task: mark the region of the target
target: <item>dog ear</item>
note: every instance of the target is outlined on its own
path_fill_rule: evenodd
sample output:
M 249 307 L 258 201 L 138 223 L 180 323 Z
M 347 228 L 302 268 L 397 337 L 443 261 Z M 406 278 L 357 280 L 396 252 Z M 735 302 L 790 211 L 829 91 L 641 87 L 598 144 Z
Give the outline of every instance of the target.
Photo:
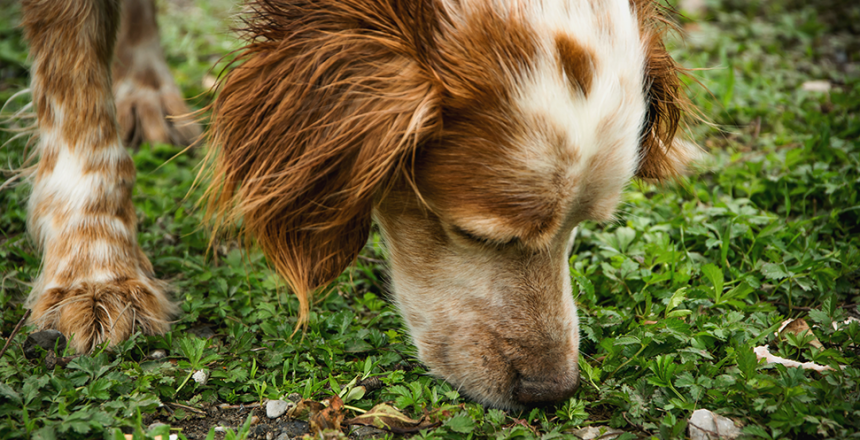
M 209 153 L 215 164 L 214 177 L 208 195 L 208 214 L 215 217 L 215 227 L 235 222 L 257 242 L 300 300 L 299 326 L 307 322 L 310 292 L 334 280 L 355 258 L 368 239 L 373 203 L 410 160 L 418 143 L 439 126 L 438 106 L 430 79 L 422 73 L 421 53 L 432 41 L 432 10 L 408 8 L 398 1 L 326 0 L 311 2 L 284 2 L 258 0 L 252 3 L 253 16 L 246 20 L 248 43 L 240 52 L 240 64 L 224 77 L 213 110 L 210 144 L 217 149 Z
M 682 70 L 666 50 L 663 40 L 666 28 L 671 26 L 662 14 L 656 3 L 649 0 L 633 0 L 640 22 L 640 28 L 646 53 L 645 76 L 645 94 L 647 101 L 647 112 L 642 131 L 640 149 L 640 161 L 636 176 L 643 179 L 662 181 L 683 174 L 690 162 L 701 155 L 699 147 L 692 143 L 676 138 L 685 113 L 693 110 L 685 95 L 679 75 Z

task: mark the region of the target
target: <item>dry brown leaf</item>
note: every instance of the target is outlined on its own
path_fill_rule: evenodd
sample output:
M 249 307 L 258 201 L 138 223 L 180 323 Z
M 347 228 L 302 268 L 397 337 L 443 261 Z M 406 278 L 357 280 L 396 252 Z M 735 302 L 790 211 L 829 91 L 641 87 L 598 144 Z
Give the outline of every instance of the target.
M 434 422 L 432 417 L 426 415 L 419 420 L 417 420 L 407 417 L 395 408 L 387 404 L 380 404 L 375 406 L 367 412 L 354 418 L 345 421 L 345 425 L 356 425 L 371 426 L 398 434 L 402 434 L 415 433 L 425 429 L 430 429 L 439 426 L 441 422 Z
M 341 430 L 341 424 L 344 418 L 343 410 L 344 406 L 342 400 L 339 396 L 335 395 L 328 400 L 328 405 L 320 411 L 312 412 L 309 419 L 311 434 L 315 436 L 327 432 Z
M 300 401 L 286 413 L 289 418 L 303 420 L 309 420 L 311 415 L 323 410 L 325 408 L 323 404 L 309 399 L 304 399 Z
M 779 330 L 779 335 L 781 336 L 790 333 L 799 336 L 801 336 L 808 331 L 811 336 L 812 332 L 811 329 L 804 319 L 785 320 Z M 822 344 L 818 339 L 813 336 L 814 339 L 810 343 L 810 345 L 819 349 L 823 348 Z

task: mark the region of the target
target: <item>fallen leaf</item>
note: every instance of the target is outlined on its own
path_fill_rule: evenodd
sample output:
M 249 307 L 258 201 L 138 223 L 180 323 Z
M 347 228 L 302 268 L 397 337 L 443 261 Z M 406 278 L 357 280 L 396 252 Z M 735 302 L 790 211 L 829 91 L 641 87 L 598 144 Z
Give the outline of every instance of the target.
M 810 328 L 804 319 L 796 319 L 792 320 L 787 320 L 783 322 L 778 332 L 779 335 L 784 335 L 788 333 L 801 336 L 805 333 L 813 334 L 812 333 Z M 823 348 L 822 343 L 817 338 L 813 337 L 814 339 L 809 344 L 819 349 Z
M 433 428 L 439 426 L 440 422 L 431 420 L 434 419 L 427 414 L 419 420 L 417 420 L 407 417 L 395 408 L 387 404 L 380 404 L 375 406 L 367 412 L 363 414 L 345 421 L 345 425 L 356 425 L 371 426 L 398 434 L 403 434 L 419 432 L 420 430 Z
M 328 400 L 328 405 L 322 410 L 311 413 L 309 418 L 310 428 L 310 433 L 315 436 L 332 431 L 340 431 L 342 422 L 344 418 L 343 409 L 344 405 L 342 400 L 339 396 L 335 395 Z
M 303 420 L 308 420 L 314 414 L 325 409 L 324 405 L 318 402 L 308 399 L 304 399 L 299 401 L 296 405 L 289 409 L 286 414 L 289 418 Z
M 811 362 L 802 363 L 795 361 L 783 358 L 770 354 L 768 348 L 765 346 L 757 346 L 753 350 L 759 360 L 765 359 L 767 363 L 778 363 L 790 368 L 795 368 L 799 367 L 805 369 L 809 369 L 821 372 L 833 369 L 830 367 L 821 365 Z

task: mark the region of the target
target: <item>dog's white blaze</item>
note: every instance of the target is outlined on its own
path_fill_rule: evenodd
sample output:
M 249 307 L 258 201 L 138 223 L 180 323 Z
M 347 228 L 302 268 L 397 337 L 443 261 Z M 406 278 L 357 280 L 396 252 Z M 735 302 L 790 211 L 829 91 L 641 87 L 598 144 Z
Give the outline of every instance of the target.
M 637 165 L 638 137 L 646 109 L 643 87 L 645 60 L 635 15 L 631 12 L 628 0 L 612 0 L 603 2 L 576 2 L 542 1 L 523 9 L 530 13 L 529 18 L 534 29 L 538 29 L 542 51 L 536 67 L 520 85 L 516 93 L 516 106 L 526 115 L 540 115 L 566 134 L 568 142 L 567 147 L 575 150 L 577 160 L 571 164 L 552 150 L 554 146 L 541 142 L 528 142 L 522 146 L 528 153 L 528 166 L 537 173 L 550 173 L 565 165 L 568 178 L 582 174 L 589 158 L 611 147 L 618 156 L 626 159 L 622 172 L 615 176 L 619 182 L 628 180 L 634 173 Z M 593 57 L 593 79 L 588 93 L 584 95 L 573 88 L 564 70 L 559 67 L 554 38 L 558 35 L 565 35 L 590 52 Z

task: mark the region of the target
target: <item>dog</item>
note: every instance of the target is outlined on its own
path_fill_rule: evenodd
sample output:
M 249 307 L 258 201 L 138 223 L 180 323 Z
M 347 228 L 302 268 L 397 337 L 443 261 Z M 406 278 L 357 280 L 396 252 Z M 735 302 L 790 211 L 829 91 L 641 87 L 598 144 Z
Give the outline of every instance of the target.
M 219 94 L 212 105 L 208 160 L 213 170 L 206 205 L 217 229 L 240 223 L 300 299 L 300 324 L 308 317 L 310 293 L 336 278 L 358 255 L 375 220 L 389 249 L 393 295 L 422 361 L 432 373 L 480 403 L 505 409 L 551 404 L 569 398 L 578 386 L 578 321 L 567 263 L 578 223 L 611 219 L 625 186 L 634 178 L 665 180 L 682 173 L 697 149 L 676 137 L 686 101 L 679 78 L 680 69 L 662 43 L 667 21 L 661 7 L 649 0 L 250 0 L 245 11 L 244 48 L 218 87 Z M 24 25 L 33 57 L 32 90 L 40 128 L 39 162 L 32 180 L 29 228 L 44 253 L 43 268 L 28 301 L 34 325 L 75 334 L 75 348 L 83 352 L 102 342 L 123 340 L 137 327 L 150 334 L 166 332 L 175 308 L 138 245 L 131 193 L 136 170 L 123 144 L 147 130 L 119 128 L 111 78 L 115 38 L 122 15 L 118 0 L 24 0 Z

